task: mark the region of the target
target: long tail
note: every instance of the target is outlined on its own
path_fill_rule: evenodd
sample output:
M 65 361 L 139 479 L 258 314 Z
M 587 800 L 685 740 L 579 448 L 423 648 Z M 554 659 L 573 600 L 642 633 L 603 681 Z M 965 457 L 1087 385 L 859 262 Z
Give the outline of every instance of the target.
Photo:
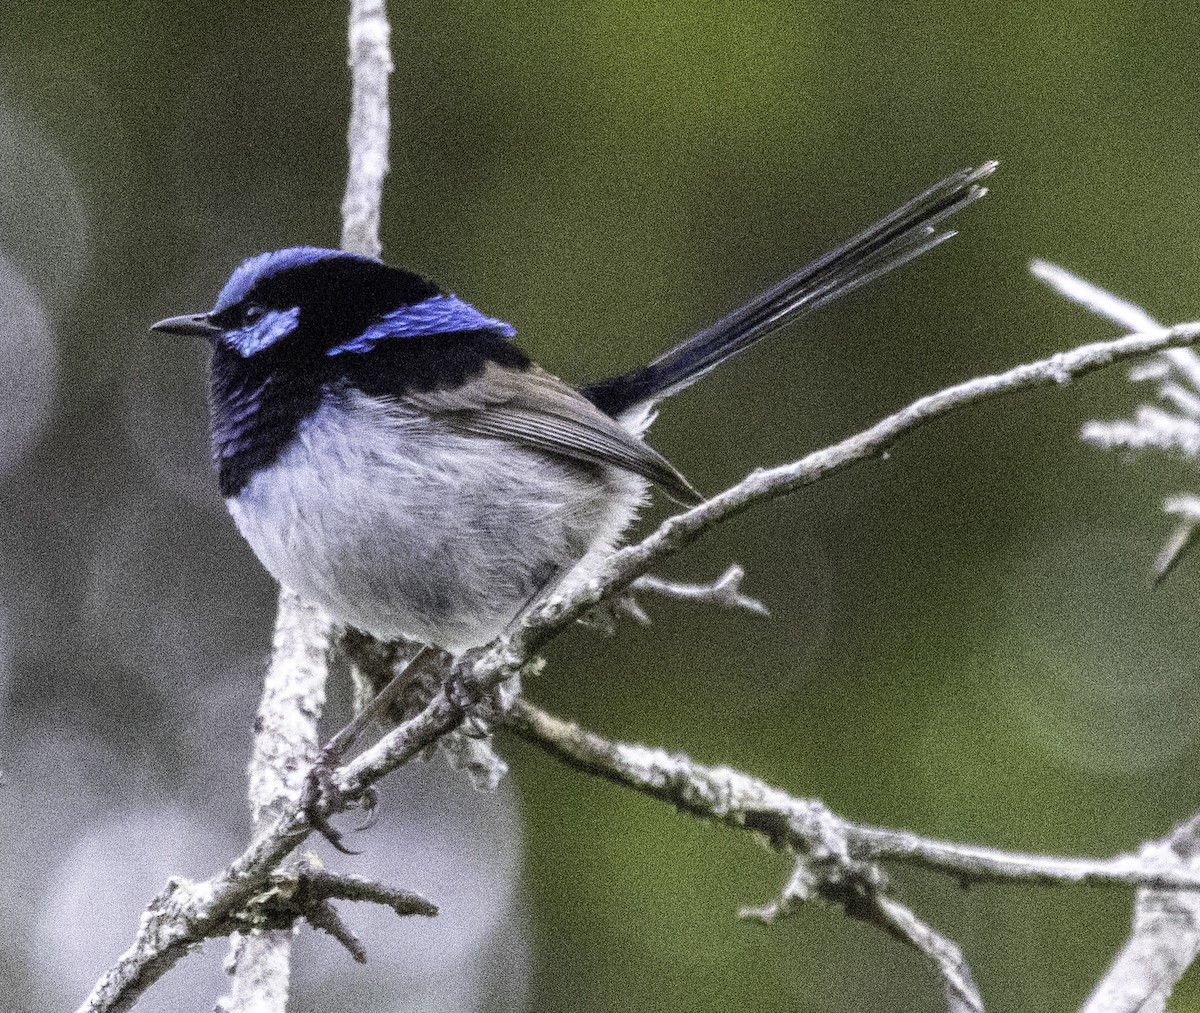
M 583 388 L 581 393 L 612 417 L 648 406 L 685 389 L 727 359 L 753 345 L 781 327 L 917 257 L 956 234 L 938 227 L 944 220 L 988 192 L 978 183 L 994 171 L 998 163 L 992 160 L 977 168 L 968 168 L 940 182 L 848 242 L 821 257 L 659 357 L 646 366 Z

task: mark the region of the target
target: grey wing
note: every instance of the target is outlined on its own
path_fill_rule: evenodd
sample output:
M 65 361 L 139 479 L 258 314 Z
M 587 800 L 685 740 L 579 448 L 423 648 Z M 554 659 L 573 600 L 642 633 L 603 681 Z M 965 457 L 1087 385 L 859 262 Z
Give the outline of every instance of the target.
M 686 504 L 700 503 L 704 498 L 670 462 L 562 381 L 539 369 L 521 372 L 490 366 L 481 375 L 453 391 L 427 393 L 409 397 L 459 431 L 486 437 L 505 439 L 573 459 L 618 467 L 643 477 L 662 487 L 672 498 Z

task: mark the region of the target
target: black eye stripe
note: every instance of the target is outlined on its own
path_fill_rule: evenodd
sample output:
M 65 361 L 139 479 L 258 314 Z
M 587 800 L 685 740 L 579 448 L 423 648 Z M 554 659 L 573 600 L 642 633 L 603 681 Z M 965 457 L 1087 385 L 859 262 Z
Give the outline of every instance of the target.
M 234 330 L 242 326 L 252 324 L 262 318 L 266 312 L 266 307 L 256 303 L 239 303 L 228 307 L 215 314 L 210 314 L 209 318 L 211 322 L 227 330 Z

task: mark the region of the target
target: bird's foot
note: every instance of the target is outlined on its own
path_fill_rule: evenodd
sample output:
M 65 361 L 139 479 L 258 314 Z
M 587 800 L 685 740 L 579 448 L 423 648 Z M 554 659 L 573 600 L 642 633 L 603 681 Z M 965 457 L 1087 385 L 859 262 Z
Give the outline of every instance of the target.
M 349 855 L 361 854 L 343 844 L 343 834 L 330 823 L 330 815 L 352 807 L 364 808 L 367 820 L 355 831 L 365 831 L 375 824 L 377 799 L 374 790 L 367 787 L 360 799 L 348 805 L 343 792 L 337 786 L 333 777 L 341 758 L 341 747 L 332 740 L 321 751 L 306 777 L 299 801 L 301 810 L 312 829 L 323 836 L 337 851 Z

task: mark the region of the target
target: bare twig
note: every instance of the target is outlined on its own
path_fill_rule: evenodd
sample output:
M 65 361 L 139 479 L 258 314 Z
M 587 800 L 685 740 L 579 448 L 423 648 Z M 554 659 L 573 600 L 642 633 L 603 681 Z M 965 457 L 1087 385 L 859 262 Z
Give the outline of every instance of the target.
M 367 959 L 366 949 L 357 935 L 347 926 L 334 906 L 327 901 L 319 901 L 310 906 L 305 915 L 306 919 L 312 927 L 326 933 L 341 944 L 357 963 L 366 963 Z
M 716 604 L 726 608 L 746 610 L 767 617 L 771 616 L 768 608 L 760 601 L 742 593 L 741 588 L 745 575 L 744 568 L 732 563 L 717 580 L 707 584 L 671 581 L 647 573 L 631 583 L 629 591 L 653 593 L 664 597 L 696 602 Z M 648 616 L 644 621 L 635 614 L 635 618 L 648 623 Z M 636 606 L 636 598 L 629 598 L 631 602 Z
M 1162 507 L 1163 513 L 1183 518 L 1156 558 L 1154 565 L 1155 581 L 1160 582 L 1171 572 L 1179 561 L 1194 547 L 1197 536 L 1200 532 L 1200 497 L 1190 494 L 1180 494 L 1166 498 Z
M 1086 421 L 1081 430 L 1081 440 L 1102 450 L 1129 452 L 1156 451 L 1194 461 L 1200 456 L 1200 356 L 1191 348 L 1170 349 L 1130 371 L 1132 381 L 1156 381 L 1158 398 L 1165 406 L 1142 404 L 1131 419 Z M 1030 271 L 1066 298 L 1123 327 L 1151 328 L 1160 326 L 1142 307 L 1119 297 L 1054 264 L 1034 260 Z M 1195 495 L 1181 494 L 1166 499 L 1163 512 L 1183 517 L 1155 559 L 1153 570 L 1155 583 L 1163 581 L 1195 544 L 1200 525 L 1199 501 Z
M 978 987 L 959 947 L 924 922 L 907 906 L 884 893 L 876 898 L 878 917 L 896 936 L 926 957 L 941 976 L 944 984 L 949 1013 L 984 1013 L 984 1003 Z
M 438 912 L 437 907 L 418 894 L 356 876 L 335 874 L 315 866 L 310 861 L 301 861 L 295 867 L 271 876 L 271 888 L 259 895 L 248 908 L 237 914 L 237 919 L 249 926 L 249 933 L 242 938 L 254 938 L 254 932 L 270 937 L 276 933 L 290 935 L 296 922 L 302 918 L 315 928 L 325 932 L 342 944 L 357 962 L 365 963 L 366 948 L 344 922 L 331 901 L 335 899 L 374 903 L 391 908 L 397 916 L 420 915 L 433 918 Z M 223 1004 L 217 1008 L 223 1013 L 233 1007 Z M 257 965 L 250 965 L 251 970 L 258 971 Z
M 877 866 L 852 860 L 844 846 L 824 855 L 805 854 L 798 857 L 792 875 L 778 899 L 763 907 L 742 909 L 740 915 L 770 924 L 788 915 L 799 905 L 819 901 L 838 904 L 848 916 L 880 928 L 925 956 L 940 977 L 945 988 L 949 1013 L 984 1013 L 983 1000 L 964 957 L 958 946 L 925 923 L 909 908 L 888 893 L 886 878 Z

